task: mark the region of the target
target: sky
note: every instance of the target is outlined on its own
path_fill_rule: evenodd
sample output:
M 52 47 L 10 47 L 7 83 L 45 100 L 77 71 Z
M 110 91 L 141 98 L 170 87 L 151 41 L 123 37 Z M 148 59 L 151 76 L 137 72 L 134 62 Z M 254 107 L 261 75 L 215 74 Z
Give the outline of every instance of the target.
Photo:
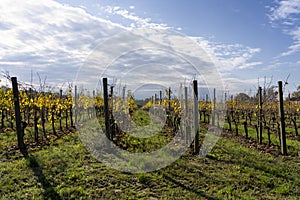
M 117 77 L 121 80 L 120 85 L 125 83 L 128 87 L 135 82 L 139 82 L 164 85 L 166 88 L 173 77 L 180 78 L 185 81 L 190 81 L 193 77 L 193 71 L 187 69 L 191 63 L 200 68 L 201 84 L 207 84 L 214 87 L 215 78 L 221 79 L 224 89 L 232 94 L 244 92 L 252 96 L 259 86 L 270 83 L 275 86 L 279 80 L 286 81 L 285 94 L 295 91 L 300 82 L 298 77 L 300 73 L 300 0 L 255 0 L 251 1 L 243 0 L 191 0 L 187 1 L 179 0 L 150 1 L 116 0 L 53 0 L 35 1 L 1 0 L 0 7 L 0 70 L 18 78 L 22 82 L 33 83 L 37 88 L 42 79 L 55 88 L 65 86 L 71 83 L 87 84 L 83 82 L 95 83 L 103 73 L 112 79 Z M 212 66 L 217 74 L 214 78 L 205 70 L 212 70 L 207 66 Z M 145 31 L 132 38 L 129 34 L 141 29 Z M 152 83 L 149 78 L 161 75 L 161 80 L 155 79 Z M 2 78 L 1 84 L 8 84 L 7 80 Z M 137 44 L 135 38 L 142 36 Z M 148 76 L 139 76 L 133 72 L 143 74 Z M 149 46 L 156 51 L 146 50 Z M 159 30 L 159 34 L 155 35 L 154 30 Z M 136 49 L 143 49 L 138 53 Z M 95 63 L 103 65 L 97 67 Z M 125 47 L 120 46 L 121 42 Z

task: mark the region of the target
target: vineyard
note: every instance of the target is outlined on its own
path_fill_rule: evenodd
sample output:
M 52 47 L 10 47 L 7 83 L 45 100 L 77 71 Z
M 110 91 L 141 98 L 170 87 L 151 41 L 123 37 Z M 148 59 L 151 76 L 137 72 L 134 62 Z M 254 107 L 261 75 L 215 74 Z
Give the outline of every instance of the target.
M 0 141 L 0 150 L 1 170 L 0 197 L 4 199 L 32 196 L 56 199 L 83 198 L 161 198 L 180 196 L 193 199 L 200 198 L 216 199 L 221 198 L 268 198 L 272 199 L 287 198 L 296 199 L 300 194 L 299 174 L 300 138 L 298 131 L 300 124 L 300 103 L 289 98 L 283 99 L 281 82 L 278 83 L 277 99 L 270 102 L 260 86 L 255 97 L 240 100 L 239 96 L 224 97 L 219 103 L 215 99 L 215 89 L 210 98 L 198 100 L 197 80 L 191 83 L 193 89 L 183 88 L 181 100 L 172 94 L 172 88 L 161 91 L 151 97 L 142 100 L 136 99 L 129 93 L 126 97 L 125 92 L 118 96 L 114 94 L 113 87 L 108 88 L 107 79 L 103 78 L 103 88 L 90 94 L 83 89 L 79 90 L 76 86 L 56 91 L 52 87 L 47 87 L 48 91 L 35 89 L 18 82 L 16 78 L 11 78 L 12 87 L 1 87 L 0 92 L 0 110 L 1 114 Z M 88 141 L 92 146 L 100 133 L 121 149 L 134 153 L 152 152 L 168 144 L 174 137 L 180 141 L 174 144 L 188 147 L 187 151 L 175 162 L 166 168 L 149 173 L 128 174 L 112 170 L 94 159 L 80 141 Z M 202 161 L 199 157 L 199 152 L 205 138 L 211 128 L 222 129 L 221 137 L 216 146 Z M 24 176 L 33 173 L 36 179 L 23 177 L 24 181 L 16 180 L 12 184 L 7 166 L 11 166 L 16 162 L 21 162 L 20 170 L 24 170 Z M 143 169 L 152 164 L 153 160 L 147 160 L 138 164 Z M 77 131 L 85 131 L 87 126 L 94 135 L 78 135 Z M 231 169 L 235 177 L 227 180 L 227 176 Z M 118 190 L 114 185 L 113 181 L 120 181 Z M 74 174 L 70 174 L 62 168 L 69 168 Z M 101 130 L 94 128 L 95 119 Z M 22 188 L 27 181 L 29 185 L 26 190 Z M 244 176 L 250 177 L 253 183 L 247 181 Z M 146 129 L 154 134 L 148 137 Z M 68 186 L 59 183 L 61 178 Z M 141 196 L 133 190 L 142 191 Z M 90 187 L 95 190 L 91 191 L 85 187 Z M 40 181 L 40 185 L 31 185 Z M 159 192 L 159 187 L 166 188 Z M 43 168 L 47 176 L 43 176 Z M 98 178 L 102 185 L 97 184 Z M 14 184 L 18 192 L 13 189 Z M 93 172 L 98 177 L 93 177 Z M 33 186 L 34 190 L 29 191 Z M 148 184 L 151 189 L 147 189 Z

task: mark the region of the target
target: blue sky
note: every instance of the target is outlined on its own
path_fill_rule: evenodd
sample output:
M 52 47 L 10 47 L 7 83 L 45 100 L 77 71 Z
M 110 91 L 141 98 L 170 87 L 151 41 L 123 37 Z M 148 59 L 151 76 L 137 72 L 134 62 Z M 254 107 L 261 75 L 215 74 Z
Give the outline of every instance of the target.
M 39 73 L 40 77 L 46 78 L 49 84 L 59 87 L 62 83 L 73 82 L 79 68 L 93 49 L 100 43 L 111 36 L 125 30 L 133 30 L 137 28 L 143 28 L 154 29 L 158 28 L 174 30 L 197 42 L 200 47 L 205 50 L 220 72 L 226 89 L 233 93 L 248 91 L 257 89 L 258 77 L 262 86 L 264 82 L 264 76 L 269 82 L 272 76 L 274 85 L 279 80 L 285 80 L 290 73 L 289 83 L 286 87 L 285 93 L 294 91 L 300 83 L 298 78 L 300 70 L 300 0 L 279 1 L 215 0 L 191 0 L 187 1 L 169 0 L 160 1 L 156 0 L 123 1 L 101 0 L 62 0 L 56 1 L 48 0 L 39 2 L 31 0 L 24 2 L 5 0 L 1 2 L 0 25 L 0 69 L 17 76 L 24 81 L 30 81 L 30 72 Z M 38 80 L 35 76 L 34 82 L 38 85 Z

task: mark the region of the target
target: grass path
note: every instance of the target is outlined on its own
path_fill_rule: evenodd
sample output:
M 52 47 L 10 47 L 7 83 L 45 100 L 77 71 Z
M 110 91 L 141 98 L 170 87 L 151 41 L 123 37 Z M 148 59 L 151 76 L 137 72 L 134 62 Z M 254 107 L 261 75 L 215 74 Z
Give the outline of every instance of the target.
M 222 137 L 213 150 L 205 159 L 201 159 L 197 156 L 192 156 L 188 152 L 174 163 L 166 168 L 151 173 L 139 174 L 132 174 L 124 173 L 108 168 L 93 158 L 86 150 L 76 133 L 72 133 L 62 138 L 57 140 L 37 151 L 31 153 L 31 157 L 27 160 L 23 158 L 5 158 L 5 154 L 0 154 L 0 199 L 300 199 L 300 158 L 295 156 L 286 157 L 263 153 L 255 149 L 246 147 L 240 144 L 238 138 L 233 139 Z

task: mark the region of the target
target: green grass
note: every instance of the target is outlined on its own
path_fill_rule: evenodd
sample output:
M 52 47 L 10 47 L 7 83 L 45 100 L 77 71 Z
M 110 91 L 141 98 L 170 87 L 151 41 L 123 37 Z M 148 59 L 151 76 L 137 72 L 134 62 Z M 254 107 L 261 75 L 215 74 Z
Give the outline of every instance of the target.
M 299 157 L 287 157 L 264 154 L 254 149 L 246 148 L 234 141 L 225 138 L 221 138 L 211 153 L 204 159 L 187 154 L 166 168 L 149 173 L 131 174 L 123 173 L 107 167 L 93 158 L 86 150 L 75 132 L 51 143 L 51 145 L 31 153 L 30 158 L 4 159 L 4 155 L 0 153 L 0 199 L 102 199 L 210 199 L 298 199 L 300 195 L 300 165 Z
M 151 123 L 151 119 L 149 114 L 150 113 L 143 110 L 137 110 L 134 114 L 134 123 L 135 121 L 136 125 L 141 126 L 146 126 L 150 124 Z

